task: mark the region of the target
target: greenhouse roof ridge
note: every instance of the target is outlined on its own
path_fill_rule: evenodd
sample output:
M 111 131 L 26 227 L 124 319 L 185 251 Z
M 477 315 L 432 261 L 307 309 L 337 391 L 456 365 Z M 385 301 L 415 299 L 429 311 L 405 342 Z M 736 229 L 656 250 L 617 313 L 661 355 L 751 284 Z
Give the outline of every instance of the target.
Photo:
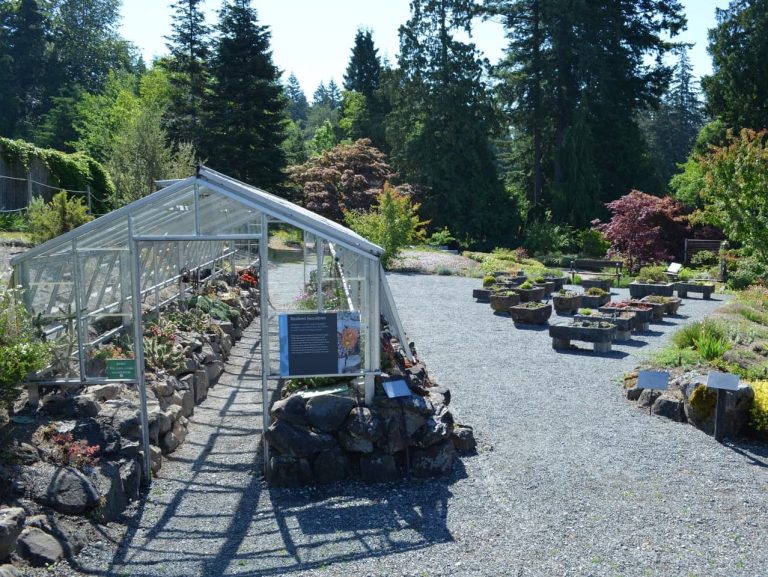
M 120 219 L 140 215 L 145 210 L 150 213 L 152 207 L 196 184 L 204 186 L 215 192 L 230 198 L 248 207 L 341 245 L 370 258 L 377 258 L 384 252 L 382 248 L 349 229 L 327 218 L 270 193 L 227 176 L 204 166 L 198 166 L 195 175 L 176 182 L 55 238 L 49 240 L 11 259 L 11 265 L 48 253 L 65 246 L 77 238 L 87 238 L 89 234 L 108 229 L 111 223 L 120 227 Z
M 383 248 L 371 242 L 352 230 L 321 215 L 307 209 L 278 196 L 242 182 L 204 166 L 198 166 L 197 173 L 200 179 L 207 184 L 212 184 L 237 193 L 241 201 L 253 202 L 252 195 L 257 195 L 258 201 L 254 207 L 280 219 L 302 228 L 306 227 L 323 236 L 327 236 L 357 249 L 378 257 L 384 252 Z

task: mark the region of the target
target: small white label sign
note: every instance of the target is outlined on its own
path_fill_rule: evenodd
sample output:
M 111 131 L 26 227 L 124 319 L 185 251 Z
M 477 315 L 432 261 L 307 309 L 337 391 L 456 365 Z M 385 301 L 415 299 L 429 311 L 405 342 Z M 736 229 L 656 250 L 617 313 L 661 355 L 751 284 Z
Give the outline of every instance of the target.
M 714 372 L 709 372 L 707 380 L 707 387 L 716 389 L 720 389 L 732 391 L 738 390 L 739 386 L 739 376 L 732 374 L 712 371 Z
M 638 374 L 638 378 L 636 387 L 639 388 L 648 389 L 667 390 L 670 376 L 668 372 L 664 371 L 640 371 Z

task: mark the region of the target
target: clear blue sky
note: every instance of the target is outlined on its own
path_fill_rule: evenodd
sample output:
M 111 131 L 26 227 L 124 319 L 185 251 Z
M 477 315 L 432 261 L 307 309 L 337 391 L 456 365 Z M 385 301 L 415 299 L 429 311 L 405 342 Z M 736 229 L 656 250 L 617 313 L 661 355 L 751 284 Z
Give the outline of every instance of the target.
M 284 79 L 292 72 L 296 74 L 309 99 L 321 80 L 327 83 L 332 77 L 340 86 L 348 62 L 356 31 L 360 27 L 370 28 L 380 55 L 394 62 L 398 51 L 398 29 L 409 17 L 409 0 L 253 0 L 253 6 L 257 9 L 260 23 L 271 27 L 273 60 L 284 73 Z M 172 11 L 167 0 L 123 0 L 123 20 L 121 34 L 141 49 L 147 62 L 167 52 L 164 37 L 170 33 Z M 690 54 L 696 76 L 708 74 L 711 70 L 711 62 L 706 50 L 708 29 L 715 25 L 715 7 L 723 8 L 728 5 L 728 0 L 682 0 L 688 20 L 688 30 L 676 39 L 695 44 Z M 501 56 L 505 43 L 500 25 L 490 22 L 479 22 L 472 38 L 492 63 Z M 211 22 L 216 20 L 215 12 L 221 4 L 221 0 L 206 0 Z

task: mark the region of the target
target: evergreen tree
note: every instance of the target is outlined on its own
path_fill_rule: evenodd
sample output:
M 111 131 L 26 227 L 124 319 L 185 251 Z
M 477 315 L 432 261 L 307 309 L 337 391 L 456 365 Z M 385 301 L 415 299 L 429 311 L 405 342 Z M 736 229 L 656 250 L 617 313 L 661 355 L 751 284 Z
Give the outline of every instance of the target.
M 13 80 L 9 83 L 13 90 L 15 102 L 8 102 L 8 106 L 16 114 L 16 126 L 9 131 L 18 136 L 29 138 L 32 127 L 41 113 L 45 92 L 45 69 L 47 38 L 49 25 L 36 0 L 22 0 L 10 21 L 10 32 L 8 38 L 7 54 L 10 60 Z
M 200 0 L 176 0 L 171 4 L 175 11 L 172 27 L 174 31 L 170 37 L 166 37 L 170 58 L 167 63 L 173 89 L 170 107 L 167 116 L 167 125 L 169 133 L 173 140 L 191 142 L 199 149 L 202 123 L 201 117 L 206 88 L 209 80 L 208 61 L 210 53 L 209 39 L 211 30 L 206 23 Z
M 59 86 L 69 86 L 76 85 L 92 93 L 100 91 L 103 87 L 110 71 L 127 70 L 135 71 L 138 57 L 136 52 L 129 43 L 120 37 L 118 32 L 120 17 L 121 0 L 61 0 L 54 4 L 52 20 L 54 49 L 52 53 L 55 60 L 51 67 L 51 74 L 56 78 L 55 83 Z M 53 90 L 51 94 L 56 94 L 58 90 Z
M 298 80 L 292 72 L 285 86 L 285 92 L 288 102 L 287 111 L 290 118 L 300 126 L 302 126 L 306 123 L 309 105 L 304 92 Z
M 350 60 L 344 78 L 344 90 L 360 92 L 370 102 L 380 85 L 381 65 L 377 50 L 374 46 L 370 30 L 363 30 L 359 29 L 356 34 Z
M 327 95 L 328 101 L 330 105 L 333 110 L 340 110 L 342 103 L 342 95 L 340 90 L 338 86 L 332 78 L 329 82 L 327 89 Z
M 648 174 L 652 173 L 636 118 L 638 111 L 658 105 L 669 81 L 671 70 L 662 63 L 662 56 L 674 46 L 663 36 L 676 34 L 684 23 L 679 0 L 650 0 L 642 2 L 618 2 L 607 0 L 491 0 L 486 4 L 490 15 L 503 18 L 509 42 L 508 54 L 497 70 L 501 79 L 500 96 L 517 141 L 506 146 L 514 151 L 514 165 L 509 167 L 515 189 L 521 186 L 539 213 L 550 205 L 557 219 L 582 227 L 601 211 L 603 203 L 620 196 L 633 187 L 648 188 Z
M 516 233 L 514 219 L 516 213 L 498 176 L 489 136 L 499 129 L 483 82 L 484 66 L 473 44 L 456 40 L 456 33 L 470 33 L 475 7 L 472 0 L 412 0 L 411 18 L 400 30 L 400 83 L 394 91 L 393 110 L 387 122 L 387 136 L 391 143 L 393 163 L 402 177 L 420 191 L 424 214 L 438 230 L 446 226 L 464 242 L 487 246 L 501 242 L 504 236 Z
M 768 0 L 732 0 L 726 10 L 717 9 L 717 26 L 709 32 L 709 52 L 712 57 L 713 74 L 702 79 L 702 86 L 707 98 L 706 110 L 712 117 L 721 117 L 728 127 L 736 129 L 745 128 L 761 129 L 768 127 L 768 40 Z
M 313 106 L 320 105 L 330 105 L 330 96 L 326 87 L 322 80 L 313 94 Z
M 284 180 L 283 173 L 286 164 L 285 153 L 282 147 L 285 136 L 285 101 L 279 79 L 281 74 L 272 61 L 270 49 L 270 33 L 267 27 L 259 25 L 256 11 L 249 0 L 234 0 L 225 3 L 219 14 L 218 38 L 211 68 L 213 81 L 209 100 L 206 132 L 208 146 L 205 152 L 212 166 L 234 177 L 267 190 L 275 191 Z
M 675 69 L 669 91 L 664 97 L 658 108 L 646 110 L 639 118 L 640 125 L 649 148 L 649 152 L 658 182 L 655 188 L 647 191 L 660 195 L 665 193 L 668 183 L 677 170 L 678 165 L 684 163 L 691 152 L 698 134 L 704 123 L 702 108 L 686 47 L 679 48 L 679 59 Z

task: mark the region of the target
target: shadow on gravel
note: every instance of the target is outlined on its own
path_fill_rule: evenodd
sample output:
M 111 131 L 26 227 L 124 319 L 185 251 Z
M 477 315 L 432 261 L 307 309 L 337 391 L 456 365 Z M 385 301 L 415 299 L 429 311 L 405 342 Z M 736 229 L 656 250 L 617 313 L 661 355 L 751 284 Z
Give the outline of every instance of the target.
M 768 469 L 768 445 L 754 442 L 744 441 L 746 442 L 737 442 L 729 443 L 725 445 L 736 453 L 744 457 L 752 465 L 759 467 Z
M 639 348 L 643 347 L 648 346 L 648 342 L 634 339 L 619 341 L 614 341 L 614 346 L 624 346 L 634 348 Z
M 269 489 L 274 514 L 285 549 L 293 560 L 293 564 L 283 564 L 273 570 L 261 570 L 258 575 L 279 575 L 328 567 L 340 562 L 382 558 L 395 554 L 422 549 L 438 543 L 452 542 L 453 538 L 447 527 L 448 502 L 452 495 L 449 485 L 467 476 L 462 462 L 458 459 L 453 475 L 448 479 L 406 479 L 394 484 L 369 485 L 356 482 L 347 482 L 301 490 Z M 317 557 L 319 551 L 337 551 L 338 553 Z
M 630 355 L 629 353 L 622 351 L 614 350 L 604 353 L 599 353 L 595 352 L 591 349 L 585 348 L 581 348 L 571 345 L 571 348 L 565 349 L 554 349 L 557 353 L 570 355 L 585 356 L 591 356 L 603 358 L 622 359 Z
M 548 325 L 533 325 L 521 323 L 513 323 L 516 329 L 525 331 L 540 332 L 544 331 L 548 331 Z

